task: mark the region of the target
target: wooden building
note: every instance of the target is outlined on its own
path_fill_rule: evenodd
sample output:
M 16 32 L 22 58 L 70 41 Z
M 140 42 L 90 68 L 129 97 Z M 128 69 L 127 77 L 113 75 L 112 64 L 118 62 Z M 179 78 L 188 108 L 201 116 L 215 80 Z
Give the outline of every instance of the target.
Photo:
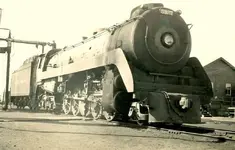
M 208 75 L 211 81 L 212 87 L 213 87 L 214 97 L 212 100 L 211 107 L 210 112 L 211 110 L 212 115 L 217 116 L 215 115 L 223 116 L 227 116 L 228 111 L 228 107 L 232 107 L 235 106 L 235 67 L 223 58 L 221 57 L 203 67 L 204 68 Z

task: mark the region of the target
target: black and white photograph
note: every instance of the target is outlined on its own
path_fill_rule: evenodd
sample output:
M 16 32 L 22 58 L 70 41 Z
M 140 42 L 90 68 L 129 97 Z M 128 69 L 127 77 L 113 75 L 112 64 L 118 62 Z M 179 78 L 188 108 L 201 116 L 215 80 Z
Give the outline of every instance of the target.
M 0 4 L 0 150 L 235 150 L 235 44 L 235 15 L 235 0 L 124 0 L 2 0 Z

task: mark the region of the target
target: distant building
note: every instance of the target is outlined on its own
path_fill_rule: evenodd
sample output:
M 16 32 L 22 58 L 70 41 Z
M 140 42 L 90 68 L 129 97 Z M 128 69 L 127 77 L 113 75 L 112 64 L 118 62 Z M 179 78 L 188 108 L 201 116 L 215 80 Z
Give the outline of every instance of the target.
M 208 75 L 211 81 L 212 87 L 213 87 L 214 97 L 212 100 L 212 106 L 211 111 L 212 115 L 225 115 L 228 107 L 235 106 L 235 67 L 223 58 L 221 57 L 203 67 L 204 68 Z

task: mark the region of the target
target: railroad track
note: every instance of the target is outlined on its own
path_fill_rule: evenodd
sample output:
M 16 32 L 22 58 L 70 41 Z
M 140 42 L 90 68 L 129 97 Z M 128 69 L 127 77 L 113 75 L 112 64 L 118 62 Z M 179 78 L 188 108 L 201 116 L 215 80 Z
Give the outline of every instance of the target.
M 177 139 L 177 136 L 182 135 L 186 135 L 194 137 L 199 137 L 207 138 L 204 140 L 207 140 L 215 142 L 222 142 L 231 141 L 235 142 L 235 131 L 222 129 L 218 129 L 205 127 L 200 127 L 192 125 L 184 125 L 180 126 L 168 125 L 160 124 L 162 125 L 148 125 L 140 126 L 134 122 L 133 121 L 129 122 L 113 121 L 111 122 L 106 122 L 115 126 L 119 126 L 132 128 L 145 129 L 156 129 L 157 132 L 160 132 L 164 134 L 174 135 Z M 35 120 L 47 122 L 47 121 L 51 122 L 52 121 L 57 121 L 57 119 L 44 119 L 34 118 L 28 119 L 30 118 L 27 118 L 23 119 L 14 119 L 6 121 L 7 122 L 11 120 L 12 121 L 31 121 Z M 71 120 L 69 119 L 61 119 L 65 121 Z
M 181 127 L 177 126 L 177 127 L 169 125 L 151 126 L 140 126 L 136 124 L 133 122 L 124 122 L 115 121 L 111 122 L 107 122 L 105 123 L 98 122 L 94 123 L 94 125 L 96 124 L 100 126 L 104 126 L 107 124 L 110 126 L 128 127 L 129 128 L 141 130 L 146 133 L 147 132 L 151 133 L 150 134 L 145 136 L 139 136 L 142 137 L 161 138 L 170 139 L 168 138 L 174 139 L 178 139 L 191 141 L 200 142 L 214 142 L 218 143 L 230 141 L 235 142 L 235 131 L 225 130 L 221 130 L 210 128 L 208 128 L 193 126 L 182 125 Z M 49 119 L 35 118 L 13 119 L 13 118 L 2 122 L 45 122 L 43 123 L 49 122 L 53 123 L 52 122 L 56 123 L 58 121 L 65 121 L 67 122 L 63 124 L 69 125 L 70 123 L 66 121 L 72 121 L 75 119 Z
M 214 139 L 215 141 L 213 142 L 222 142 L 231 141 L 235 142 L 235 131 L 219 129 L 210 128 L 206 127 L 202 127 L 187 125 L 178 126 L 168 125 L 163 125 L 159 126 L 150 126 L 151 128 L 155 128 L 159 130 L 159 131 L 163 131 L 167 132 L 171 134 L 178 134 L 194 136 L 198 137 L 202 137 L 210 139 Z
M 192 125 L 186 125 L 178 126 L 161 124 L 155 125 L 146 125 L 140 126 L 134 123 L 135 122 L 131 122 L 125 123 L 127 122 L 122 122 L 114 121 L 113 124 L 122 126 L 127 127 L 141 129 L 155 129 L 156 132 L 160 132 L 163 134 L 167 134 L 175 136 L 172 138 L 179 138 L 179 136 L 183 135 L 187 136 L 187 140 L 191 139 L 197 141 L 202 141 L 221 142 L 226 142 L 228 141 L 235 142 L 235 131 L 229 130 L 219 129 L 204 127 L 200 127 Z

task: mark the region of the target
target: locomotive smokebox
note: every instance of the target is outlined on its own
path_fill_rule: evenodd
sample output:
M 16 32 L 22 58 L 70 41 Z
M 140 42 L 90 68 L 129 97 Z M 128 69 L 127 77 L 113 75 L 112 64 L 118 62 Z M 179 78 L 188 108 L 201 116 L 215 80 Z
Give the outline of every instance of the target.
M 137 67 L 148 72 L 155 72 L 168 73 L 175 72 L 181 69 L 186 63 L 189 57 L 191 50 L 191 36 L 187 25 L 178 12 L 176 12 L 170 9 L 166 8 L 161 4 L 156 3 L 158 4 L 147 4 L 139 6 L 133 9 L 131 13 L 132 22 L 124 26 L 119 29 L 120 31 L 115 33 L 118 37 L 118 41 L 122 43 L 121 47 L 124 51 L 126 55 L 128 60 Z

